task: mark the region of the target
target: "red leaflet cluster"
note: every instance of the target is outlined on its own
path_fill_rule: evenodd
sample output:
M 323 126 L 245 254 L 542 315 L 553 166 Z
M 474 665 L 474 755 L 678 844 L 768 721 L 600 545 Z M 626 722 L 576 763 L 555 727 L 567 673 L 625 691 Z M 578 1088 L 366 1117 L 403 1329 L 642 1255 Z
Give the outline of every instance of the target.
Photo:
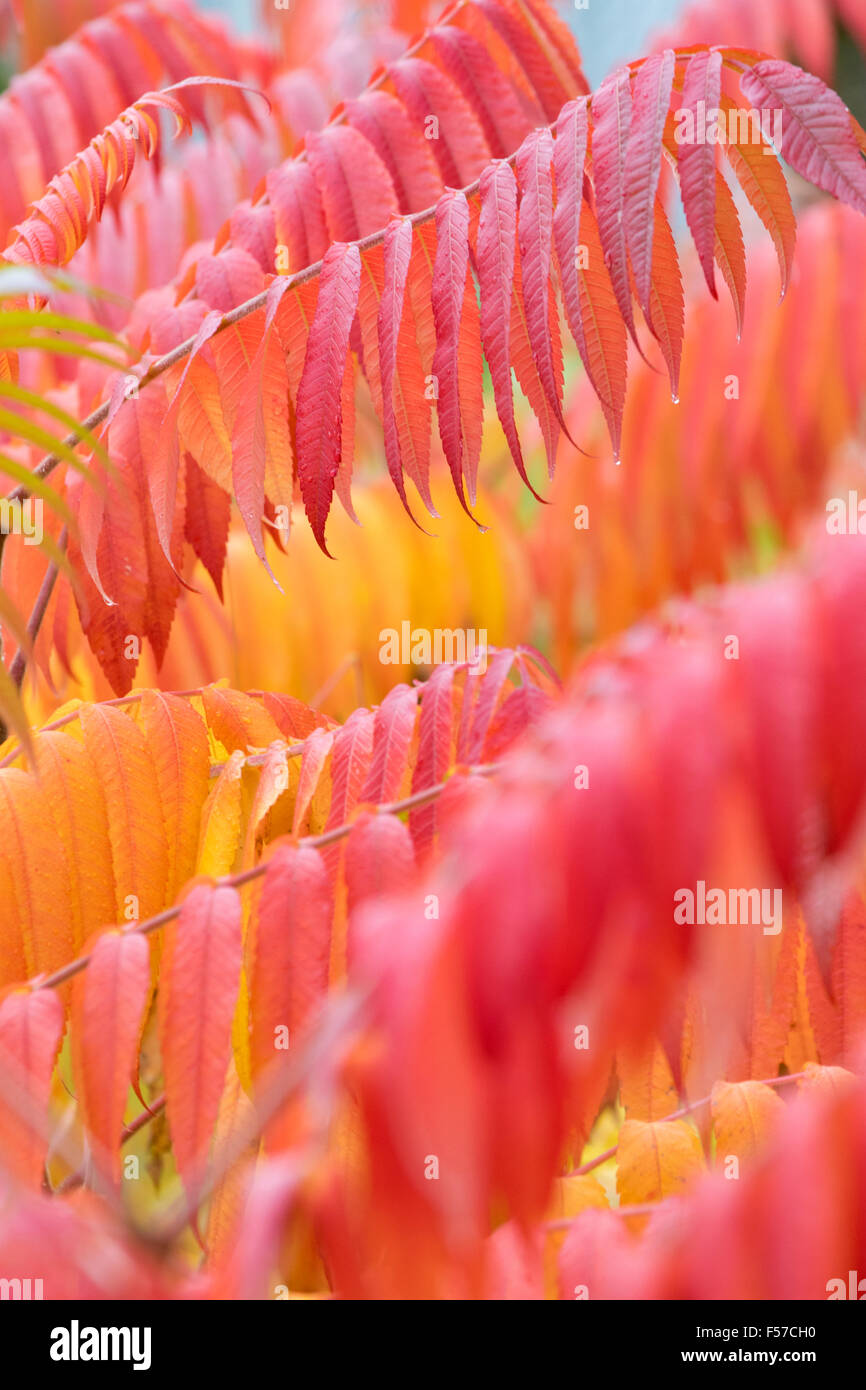
M 47 192 L 30 208 L 28 216 L 4 254 L 9 262 L 60 265 L 67 263 L 83 243 L 90 223 L 99 221 L 112 193 L 121 193 L 134 170 L 139 153 L 146 159 L 155 159 L 161 146 L 157 112 L 167 110 L 175 117 L 175 133 L 192 131 L 189 108 L 201 109 L 201 86 L 235 87 L 241 85 L 225 79 L 189 77 L 161 91 L 145 93 L 97 135 L 72 162 L 50 181 Z M 183 91 L 183 101 L 175 94 Z
M 389 471 L 405 497 L 404 475 L 435 516 L 429 483 L 436 336 L 431 291 L 437 248 L 432 224 L 402 229 L 392 285 L 384 295 L 384 247 L 362 253 L 360 282 L 343 274 L 337 304 L 345 327 L 329 340 L 326 299 L 318 313 L 319 277 L 297 286 L 280 277 L 262 310 L 217 333 L 220 315 L 264 291 L 273 268 L 301 270 L 325 255 L 332 240 L 345 243 L 381 229 L 396 212 L 421 213 L 438 197 L 446 176 L 465 183 L 478 176 L 487 161 L 557 110 L 566 98 L 585 86 L 567 31 L 537 3 L 527 8 L 508 2 L 504 19 L 496 6 L 463 5 L 343 109 L 320 137 L 309 136 L 304 153 L 269 173 L 263 195 L 251 206 L 240 206 L 216 242 L 217 252 L 196 262 L 192 297 L 176 306 L 171 292 L 143 297 L 128 329 L 134 342 L 160 355 L 191 336 L 196 340 L 186 363 L 133 399 L 124 399 L 129 379 L 114 386 L 107 443 L 127 502 L 108 507 L 70 480 L 80 533 L 70 546 L 83 625 L 115 689 L 128 690 L 136 663 L 123 656 L 122 634 L 138 634 L 163 651 L 180 588 L 185 540 L 220 581 L 230 494 L 233 490 L 260 553 L 262 518 L 304 500 L 321 543 L 333 491 L 349 509 L 356 366 L 359 361 L 384 424 Z M 463 305 L 450 317 L 461 364 L 444 410 L 451 409 L 450 458 L 473 481 L 481 445 L 481 348 L 474 280 L 467 272 Z M 519 380 L 537 380 L 525 329 L 516 356 Z M 128 563 L 117 577 L 111 574 L 120 529 Z M 82 413 L 92 404 L 94 373 L 79 387 Z
M 579 1151 L 619 1049 L 642 1045 L 666 1020 L 665 1045 L 679 1086 L 683 986 L 689 984 L 692 1046 L 714 1075 L 737 1075 L 743 1045 L 777 1063 L 742 987 L 744 963 L 766 982 L 773 947 L 753 925 L 698 925 L 676 920 L 675 894 L 703 880 L 724 886 L 771 885 L 786 897 L 778 972 L 789 969 L 799 907 L 805 912 L 818 970 L 833 987 L 816 1015 L 823 1059 L 843 1057 L 866 1017 L 863 913 L 837 912 L 863 838 L 866 726 L 859 693 L 866 677 L 866 640 L 858 620 L 866 578 L 864 540 L 829 536 L 807 567 L 678 611 L 676 627 L 649 627 L 589 663 L 568 695 L 534 721 L 542 697 L 524 653 L 493 652 L 485 675 L 455 699 L 455 669 L 442 666 L 420 692 L 399 686 L 377 711 L 361 710 L 337 731 L 282 696 L 253 698 L 210 687 L 200 697 L 210 731 L 231 753 L 208 800 L 204 821 L 234 823 L 221 802 L 248 750 L 277 730 L 304 743 L 300 774 L 287 793 L 278 746 L 265 753 L 241 852 L 271 823 L 304 820 L 326 759 L 331 756 L 328 829 L 356 814 L 343 865 L 351 913 L 345 947 L 330 920 L 336 847 L 276 841 L 264 859 L 245 947 L 249 1004 L 233 1027 L 238 1066 L 248 1057 L 245 1085 L 264 1107 L 273 1077 L 275 1037 L 283 1029 L 302 1035 L 307 1075 L 288 1082 L 312 1096 L 315 1115 L 336 1116 L 329 1150 L 308 1147 L 314 1119 L 295 1103 L 261 1114 L 269 1152 L 233 1239 L 240 1241 L 233 1267 L 250 1270 L 266 1191 L 284 1194 L 265 1229 L 277 1232 L 292 1205 L 312 1219 L 334 1290 L 352 1296 L 467 1296 L 514 1285 L 515 1245 L 488 1236 L 491 1213 L 511 1216 L 520 1233 L 541 1218 L 567 1146 Z M 172 918 L 160 968 L 159 1017 L 169 1124 L 186 1186 L 196 1206 L 207 1134 L 234 1134 L 227 1116 L 250 1106 L 226 1074 L 242 949 L 237 884 L 195 887 Z M 138 862 L 161 865 L 147 910 L 159 909 L 170 875 L 169 839 L 190 862 L 189 793 L 202 770 L 171 761 L 199 716 L 175 696 L 146 699 L 143 728 L 108 706 L 81 710 L 85 746 L 71 739 L 63 771 L 81 814 L 96 814 L 78 763 L 99 758 L 101 783 L 114 806 L 99 833 L 120 893 L 147 890 Z M 102 934 L 72 994 L 73 1068 L 98 1167 L 110 1178 L 116 1162 L 111 1138 L 148 982 L 148 962 L 134 935 Z M 39 988 L 9 992 L 0 1005 L 0 1129 L 25 1183 L 37 1182 L 48 1138 L 40 1131 L 65 1018 L 60 994 Z M 432 789 L 454 762 L 490 757 L 535 722 L 494 780 L 454 776 L 436 803 L 436 824 L 364 812 L 364 799 L 401 790 L 417 725 L 412 792 Z M 630 1262 L 608 1265 L 591 1215 L 577 1223 L 563 1253 L 562 1275 L 599 1293 L 624 1288 Z M 367 1002 L 345 1023 L 323 1002 L 345 948 L 351 995 Z M 66 924 L 31 920 L 24 951 L 50 968 Z M 19 816 L 37 817 L 44 787 L 13 768 L 3 772 Z M 834 1220 L 822 1255 L 805 1266 L 814 1281 L 849 1239 Z M 772 1203 L 747 1237 L 762 1249 L 785 1227 Z M 441 853 L 430 876 L 414 875 L 431 830 L 439 830 Z M 691 1264 L 656 1262 L 652 1288 L 675 1276 L 691 1289 Z M 90 836 L 86 906 L 115 879 L 93 874 L 94 834 Z M 63 824 L 64 864 L 78 873 L 75 824 Z M 58 884 L 57 899 L 71 913 L 78 900 Z M 851 1156 L 840 1124 L 832 1152 Z M 764 1203 L 768 1186 L 755 1178 L 754 1201 Z M 222 1256 L 233 1246 L 213 1229 Z
M 59 171 L 123 110 L 152 88 L 198 75 L 239 80 L 248 75 L 261 81 L 267 73 L 267 59 L 248 45 L 239 46 L 228 39 L 220 23 L 193 11 L 184 0 L 133 0 L 82 26 L 73 37 L 46 53 L 34 67 L 13 78 L 0 100 L 0 179 L 3 189 L 0 236 L 4 242 L 8 232 Z M 207 108 L 201 95 L 191 97 L 190 111 L 195 119 L 206 122 Z M 245 99 L 232 92 L 223 108 L 246 110 Z
M 741 49 L 668 51 L 615 73 L 590 98 L 570 40 L 539 0 L 527 7 L 505 0 L 462 4 L 307 142 L 300 156 L 270 173 L 260 198 L 231 218 L 211 255 L 200 255 L 179 284 L 140 305 L 130 331 L 153 358 L 178 348 L 179 360 L 136 393 L 115 382 L 109 410 L 108 447 L 125 487 L 125 501 L 107 509 L 76 481 L 70 484 L 80 533 L 71 547 L 83 627 L 117 691 L 128 689 L 135 663 L 120 655 L 119 634 L 147 637 L 163 651 L 183 570 L 185 539 L 219 572 L 226 495 L 233 492 L 259 555 L 264 524 L 285 528 L 295 499 L 301 500 L 321 548 L 334 492 L 350 515 L 357 369 L 383 422 L 388 471 L 409 511 L 406 477 L 434 515 L 429 479 L 433 408 L 455 492 L 471 511 L 482 440 L 483 359 L 490 361 L 496 407 L 519 473 L 527 475 L 514 422 L 512 368 L 539 422 L 551 472 L 564 423 L 562 355 L 556 289 L 619 454 L 629 334 L 640 341 L 635 298 L 678 395 L 685 306 L 677 253 L 661 198 L 660 170 L 665 159 L 679 170 L 686 214 L 711 292 L 716 262 L 742 321 L 746 262 L 736 205 L 717 162 L 718 148 L 773 237 L 785 288 L 793 253 L 794 219 L 782 168 L 747 118 L 768 104 L 782 115 L 781 149 L 794 168 L 819 187 L 864 210 L 866 174 L 858 143 L 866 138 L 838 97 L 809 73 Z M 707 146 L 697 129 L 704 102 L 716 97 L 730 119 L 727 144 Z M 219 523 L 213 544 L 186 502 L 185 487 L 210 488 Z M 113 528 L 123 531 L 125 567 L 112 577 Z
M 387 1297 L 407 1278 L 414 1293 L 441 1294 L 478 1267 L 491 1203 L 523 1223 L 540 1218 L 568 1135 L 592 1121 L 614 1049 L 647 1039 L 663 1014 L 676 1017 L 678 992 L 688 969 L 700 1020 L 695 1052 L 709 1051 L 723 1076 L 753 1022 L 741 996 L 742 964 L 772 947 L 755 926 L 686 925 L 674 918 L 674 893 L 698 883 L 775 885 L 785 900 L 786 934 L 801 903 L 824 974 L 832 975 L 842 889 L 861 841 L 866 772 L 864 715 L 857 694 L 866 675 L 866 644 L 857 615 L 866 583 L 866 551 L 860 538 L 833 538 L 809 569 L 724 595 L 717 605 L 694 609 L 676 633 L 655 632 L 590 665 L 574 690 L 509 761 L 503 778 L 458 813 L 433 878 L 398 897 L 363 904 L 349 923 L 350 980 L 373 989 L 382 1048 L 354 1080 L 372 1165 L 366 1214 L 341 1231 L 348 1247 L 330 1250 L 342 1292 Z M 425 1261 L 412 1261 L 406 1242 L 420 1240 L 423 1232 Z M 865 1008 L 861 930 L 857 1009 Z M 577 1028 L 588 1028 L 589 1049 L 574 1050 Z M 424 1180 L 429 1157 L 438 1159 L 439 1181 Z M 749 845 L 731 833 L 747 818 Z M 739 658 L 725 658 L 733 635 L 739 639 Z M 387 1257 L 371 1261 L 384 1241 Z
M 778 305 L 778 272 L 772 244 L 765 242 L 751 252 L 748 313 L 738 342 L 734 319 L 718 322 L 717 306 L 704 294 L 688 296 L 685 335 L 693 345 L 684 362 L 681 405 L 672 405 L 666 380 L 645 362 L 633 362 L 623 424 L 623 468 L 613 474 L 598 467 L 597 456 L 604 447 L 605 428 L 587 381 L 577 381 L 566 414 L 572 433 L 581 428 L 589 456 L 559 470 L 548 495 L 551 505 L 528 534 L 537 574 L 554 613 L 554 663 L 563 677 L 569 675 L 588 635 L 601 640 L 624 629 L 670 597 L 739 574 L 759 529 L 768 524 L 788 548 L 799 544 L 805 519 L 817 512 L 826 521 L 828 499 L 858 485 L 858 458 L 840 447 L 857 430 L 866 370 L 866 340 L 852 306 L 866 290 L 866 220 L 845 206 L 823 200 L 804 211 L 798 227 L 797 275 L 782 305 Z M 635 506 L 633 461 L 639 465 L 641 498 Z M 806 340 L 817 346 L 809 355 L 801 351 Z

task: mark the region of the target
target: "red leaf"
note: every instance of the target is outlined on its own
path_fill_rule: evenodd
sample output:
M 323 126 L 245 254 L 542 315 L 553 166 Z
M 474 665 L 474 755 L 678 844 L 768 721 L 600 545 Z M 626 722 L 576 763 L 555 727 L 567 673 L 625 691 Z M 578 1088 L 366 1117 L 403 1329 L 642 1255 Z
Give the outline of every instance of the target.
M 261 340 L 254 359 L 241 383 L 232 433 L 232 476 L 238 507 L 258 557 L 266 563 L 262 533 L 262 518 L 264 513 L 267 446 L 267 430 L 281 411 L 281 453 L 288 454 L 290 446 L 287 418 L 288 385 L 283 356 L 277 336 L 272 334 L 274 320 L 281 298 L 289 283 L 286 279 L 277 279 L 270 285 Z M 291 459 L 284 457 L 281 461 L 288 471 L 289 483 L 278 500 L 289 506 L 291 498 Z
M 731 295 L 736 315 L 738 340 L 742 333 L 747 276 L 745 250 L 739 218 L 735 202 L 726 182 L 720 172 L 714 168 L 713 173 L 716 186 L 716 230 L 714 240 L 714 255 Z
M 727 158 L 747 198 L 773 239 L 780 268 L 782 295 L 786 293 L 791 273 L 796 240 L 796 221 L 784 172 L 777 159 L 768 155 L 766 144 L 734 143 L 729 141 L 724 147 Z M 722 97 L 722 108 L 726 113 L 735 108 L 729 98 Z
M 555 363 L 551 336 L 548 291 L 550 272 L 553 213 L 553 189 L 552 180 L 553 138 L 549 129 L 545 128 L 529 134 L 516 155 L 517 174 L 521 192 L 518 221 L 523 299 L 533 355 L 547 399 L 561 427 L 565 429 L 561 404 L 562 392 L 561 363 Z
M 135 1073 L 142 1021 L 150 990 L 150 954 L 147 939 L 138 933 L 110 931 L 99 937 L 91 951 L 89 966 L 73 982 L 71 1012 L 72 1051 L 77 1095 L 97 1165 L 115 1181 L 119 1178 L 121 1133 L 131 1080 Z
M 453 686 L 456 668 L 451 664 L 437 666 L 422 689 L 422 697 L 418 757 L 412 781 L 413 794 L 438 784 L 450 768 L 452 753 Z M 421 857 L 429 848 L 435 833 L 437 821 L 435 802 L 411 810 L 409 823 L 417 853 Z
M 486 48 L 473 36 L 454 24 L 441 24 L 430 31 L 429 38 L 444 69 L 459 87 L 477 115 L 492 155 L 496 158 L 509 157 L 527 133 L 527 120 L 517 100 L 513 86 L 491 58 Z
M 360 97 L 347 102 L 345 108 L 348 122 L 362 133 L 373 147 L 390 174 L 400 211 L 406 213 L 421 211 L 433 205 L 441 192 L 441 180 L 431 148 L 431 143 L 411 118 L 404 104 L 389 93 L 380 89 L 365 92 Z
M 493 26 L 503 37 L 523 67 L 537 94 L 549 122 L 553 122 L 566 101 L 575 95 L 574 75 L 569 61 L 563 61 L 562 53 L 557 53 L 555 62 L 534 17 L 529 15 L 521 5 L 505 5 L 488 0 L 478 0 L 478 6 Z M 544 16 L 549 23 L 551 16 L 545 5 Z
M 367 775 L 372 755 L 375 720 L 374 712 L 364 709 L 357 709 L 339 730 L 335 738 L 332 765 L 332 788 L 330 809 L 326 830 L 334 829 L 346 823 L 360 796 L 360 792 Z M 326 856 L 332 865 L 337 856 L 330 850 Z
M 626 331 L 606 265 L 595 215 L 584 197 L 584 167 L 587 133 L 586 104 L 577 102 L 564 109 L 558 123 L 554 154 L 557 194 L 554 228 L 565 312 L 587 374 L 603 407 L 616 459 L 619 455 L 626 383 L 627 357 Z
M 418 691 L 401 683 L 390 691 L 375 714 L 372 757 L 366 779 L 360 793 L 360 800 L 384 803 L 397 799 L 408 764 L 409 753 L 416 723 Z
M 481 678 L 477 701 L 472 712 L 472 722 L 465 736 L 461 737 L 458 749 L 458 761 L 473 764 L 480 759 L 489 726 L 501 693 L 504 687 L 514 661 L 514 653 L 510 650 L 502 650 L 493 654 L 487 670 Z M 464 712 L 468 706 L 470 691 L 467 677 L 467 689 L 464 695 Z
M 366 898 L 398 890 L 410 880 L 415 866 L 414 851 L 411 836 L 405 824 L 396 815 L 362 815 L 353 827 L 346 844 L 345 871 L 348 899 L 348 909 L 350 913 Z
M 470 106 L 450 78 L 434 65 L 421 58 L 404 58 L 387 68 L 387 75 L 418 128 L 427 134 L 429 121 L 435 121 L 436 136 L 430 142 L 444 184 L 454 188 L 466 186 L 474 180 L 491 158 L 490 150 L 480 125 Z
M 261 292 L 264 287 L 264 280 L 261 268 L 250 255 L 239 247 L 229 247 L 215 255 L 202 256 L 197 262 L 195 280 L 197 292 L 208 308 L 225 313 Z
M 625 191 L 625 156 L 631 122 L 632 102 L 628 69 L 619 69 L 607 78 L 593 95 L 591 103 L 593 176 L 596 198 L 596 211 L 604 256 L 621 314 L 632 337 L 636 342 L 626 245 L 625 224 L 623 214 Z
M 544 444 L 549 476 L 553 478 L 561 429 L 555 410 L 551 405 L 539 374 L 530 339 L 523 293 L 520 256 L 515 259 L 511 300 L 510 337 L 509 351 L 512 367 L 518 383 L 538 421 Z M 557 375 L 562 375 L 562 346 L 559 331 L 559 312 L 553 282 L 547 285 L 548 303 L 548 318 L 553 356 Z
M 329 727 L 332 722 L 328 717 L 309 707 L 293 697 L 287 695 L 265 692 L 262 697 L 263 704 L 281 733 L 289 740 L 304 740 L 315 729 Z
M 161 545 L 167 558 L 171 558 L 171 525 L 174 514 L 174 504 L 179 468 L 178 420 L 184 401 L 184 386 L 202 348 L 216 332 L 222 322 L 222 314 L 216 310 L 210 310 L 199 326 L 193 346 L 187 358 L 174 393 L 162 423 L 156 447 L 150 451 L 147 478 L 151 502 Z
M 432 371 L 436 383 L 440 435 L 456 492 L 463 508 L 471 516 L 464 492 L 463 478 L 467 462 L 460 394 L 460 378 L 461 320 L 465 301 L 469 260 L 469 207 L 464 193 L 448 190 L 436 205 L 437 246 L 431 295 L 436 333 L 436 344 Z
M 655 207 L 651 288 L 648 307 L 650 327 L 660 346 L 668 369 L 673 397 L 678 400 L 679 374 L 684 333 L 684 294 L 674 239 L 661 203 L 657 201 Z
M 165 1080 L 166 1107 L 177 1167 L 188 1187 L 200 1180 L 216 1122 L 231 1052 L 231 1032 L 241 970 L 241 905 L 238 893 L 230 887 L 195 886 L 184 901 L 179 918 L 167 928 L 159 996 L 159 1028 Z
M 64 1028 L 64 1011 L 60 998 L 55 992 L 46 990 L 34 992 L 21 990 L 8 994 L 0 1004 L 0 1069 L 13 1096 L 21 1100 L 21 1107 L 7 1102 L 6 1086 L 0 1092 L 0 1145 L 4 1166 L 36 1189 L 41 1186 L 47 1141 L 34 1122 L 44 1119 L 47 1126 L 51 1079 Z
M 485 356 L 490 370 L 498 416 L 520 477 L 530 487 L 515 421 L 510 343 L 511 307 L 515 262 L 517 210 L 517 183 L 509 163 L 502 161 L 487 166 L 480 177 L 481 208 L 476 258 L 481 300 L 481 330 Z
M 408 220 L 402 219 L 389 224 L 384 237 L 384 282 L 378 313 L 378 339 L 383 408 L 383 425 L 386 459 L 390 475 L 407 512 L 412 515 L 407 501 L 403 476 L 402 445 L 394 404 L 394 379 L 406 284 L 412 252 L 412 225 Z
M 556 188 L 556 206 L 553 221 L 553 233 L 559 261 L 564 304 L 570 321 L 580 319 L 578 300 L 577 254 L 580 243 L 580 229 L 588 135 L 588 108 L 586 100 L 576 100 L 566 105 L 557 120 L 553 159 Z
M 276 245 L 287 247 L 288 263 L 284 266 L 278 262 L 277 269 L 293 273 L 305 268 L 323 257 L 328 247 L 329 239 L 321 197 L 310 165 L 305 160 L 289 160 L 267 173 L 266 184 L 268 198 L 274 209 Z
M 335 241 L 356 241 L 381 229 L 400 211 L 390 174 L 382 160 L 365 136 L 351 126 L 332 124 L 318 134 L 308 133 L 306 137 L 307 155 L 320 192 L 330 236 Z
M 325 527 L 341 457 L 341 395 L 350 334 L 358 300 L 361 272 L 361 259 L 357 246 L 337 243 L 330 247 L 323 261 L 315 313 L 310 331 L 303 371 L 298 391 L 296 415 L 296 446 L 301 491 L 307 515 L 318 543 L 326 555 Z
M 228 493 L 209 478 L 190 455 L 185 454 L 186 484 L 185 537 L 211 577 L 218 594 L 222 600 L 222 574 L 224 569 L 231 513 L 231 499 Z
M 496 762 L 527 728 L 539 720 L 551 707 L 551 697 L 537 686 L 525 684 L 511 691 L 500 708 L 489 729 L 483 745 L 482 756 L 484 761 Z
M 251 1061 L 254 1078 L 266 1070 L 279 1055 L 280 1029 L 288 1030 L 288 1047 L 294 1047 L 298 1032 L 308 1023 L 327 992 L 331 933 L 331 897 L 329 880 L 323 859 L 314 848 L 279 845 L 270 857 L 261 890 L 253 933 L 253 957 L 250 971 Z

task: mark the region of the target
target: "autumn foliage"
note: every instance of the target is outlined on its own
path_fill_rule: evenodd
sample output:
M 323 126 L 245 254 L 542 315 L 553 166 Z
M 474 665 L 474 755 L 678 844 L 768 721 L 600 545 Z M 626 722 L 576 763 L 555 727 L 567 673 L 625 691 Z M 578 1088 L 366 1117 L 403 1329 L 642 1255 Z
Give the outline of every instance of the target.
M 7 35 L 21 66 L 0 98 L 0 431 L 0 721 L 0 1277 L 23 1278 L 38 1264 L 50 1298 L 825 1299 L 866 1262 L 866 819 L 866 530 L 858 525 L 866 394 L 866 134 L 832 84 L 834 24 L 855 47 L 866 44 L 861 9 L 849 0 L 767 8 L 760 35 L 743 7 L 688 6 L 679 30 L 590 90 L 572 31 L 548 0 L 396 1 L 346 32 L 344 5 L 263 6 L 257 38 L 243 40 L 187 3 L 147 0 L 40 7 L 23 1 Z M 695 136 L 708 110 L 727 128 L 723 141 Z

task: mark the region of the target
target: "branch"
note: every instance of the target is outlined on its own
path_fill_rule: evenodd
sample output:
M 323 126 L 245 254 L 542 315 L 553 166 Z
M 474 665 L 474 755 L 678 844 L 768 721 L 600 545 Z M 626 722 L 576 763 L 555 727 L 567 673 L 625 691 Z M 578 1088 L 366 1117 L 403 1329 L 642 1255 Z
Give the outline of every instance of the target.
M 320 275 L 323 262 L 319 260 L 288 277 L 275 276 L 269 287 L 224 315 L 212 336 L 216 336 L 266 306 L 269 290 L 281 278 L 287 279 L 286 291 L 298 287 Z M 138 382 L 139 392 L 189 355 L 197 340 L 194 335 L 150 365 Z M 87 431 L 93 431 L 105 422 L 110 410 L 110 401 L 104 401 L 80 426 L 63 440 L 63 448 L 75 448 Z M 36 478 L 45 479 L 64 460 L 60 454 L 53 453 L 44 457 L 33 471 Z M 382 244 L 387 229 L 383 228 L 354 243 L 361 254 Z M 436 210 L 435 205 L 405 218 L 415 227 L 433 220 Z M 31 494 L 25 484 L 19 484 L 8 496 L 9 501 L 24 501 Z M 467 198 L 479 191 L 479 179 L 462 190 Z M 508 162 L 513 163 L 517 155 L 511 155 Z
M 26 633 L 28 646 L 31 650 L 39 633 L 59 572 L 58 563 L 51 562 L 45 575 L 27 625 Z M 10 677 L 15 685 L 20 691 L 28 659 L 27 648 L 22 644 L 16 653 L 9 670 Z M 64 527 L 58 539 L 58 547 L 63 551 L 67 540 L 67 528 Z
M 18 987 L 36 990 L 57 988 L 86 968 L 92 956 L 88 953 L 73 960 L 49 975 L 35 977 Z M 398 815 L 425 804 L 439 796 L 450 783 L 449 779 L 415 793 L 405 799 L 376 807 L 375 815 Z M 177 903 L 144 921 L 128 924 L 120 929 L 130 933 L 148 935 L 177 918 L 182 911 L 182 903 Z M 354 820 L 316 836 L 301 837 L 296 843 L 307 848 L 323 848 L 345 838 L 355 826 Z M 215 887 L 241 888 L 261 877 L 266 873 L 270 861 L 265 861 L 239 873 L 213 880 Z M 501 771 L 501 763 L 468 768 L 471 776 L 492 776 Z
M 618 1151 L 618 1143 L 579 1167 L 562 1176 L 569 1177 L 584 1176 L 615 1156 Z M 711 1095 L 695 1101 L 668 1115 L 660 1117 L 659 1123 L 673 1121 L 686 1117 L 694 1111 L 711 1103 Z M 780 1086 L 806 1077 L 808 1073 L 803 1071 L 773 1078 L 759 1080 L 758 1084 L 766 1085 L 771 1087 Z M 564 1225 L 568 1226 L 573 1218 L 565 1219 Z M 563 1223 L 553 1223 L 554 1228 Z
M 138 384 L 139 391 L 185 358 L 191 351 L 195 343 L 194 335 L 153 363 L 141 377 Z M 268 293 L 266 289 L 224 315 L 213 337 L 265 306 Z M 85 430 L 93 430 L 104 422 L 109 413 L 110 402 L 106 401 L 87 417 L 80 429 L 70 433 L 63 442 L 65 448 L 74 448 L 80 441 Z M 300 286 L 319 275 L 323 264 L 320 260 L 288 277 L 287 289 Z M 361 254 L 383 243 L 387 227 L 381 229 L 354 243 Z M 62 460 L 57 454 L 49 454 L 41 460 L 34 470 L 35 476 L 45 479 Z M 436 204 L 406 217 L 413 227 L 425 224 L 435 218 Z M 30 494 L 22 483 L 9 494 L 9 500 L 23 500 Z M 479 192 L 480 177 L 461 190 L 468 199 Z M 427 39 L 427 33 L 403 55 L 411 56 L 419 51 Z M 369 86 L 367 90 L 374 90 L 386 80 L 387 73 L 383 71 Z M 344 111 L 328 124 L 340 124 L 347 118 Z M 466 0 L 459 0 L 450 13 L 455 13 L 464 7 Z M 507 157 L 507 162 L 513 166 L 516 160 L 516 151 Z M 590 94 L 580 94 L 574 99 L 590 100 Z M 636 61 L 635 70 L 646 60 L 642 59 Z M 272 284 L 282 277 L 275 277 Z M 305 157 L 304 150 L 299 157 Z
M 71 1168 L 79 1161 L 79 1152 L 68 1133 L 58 1126 L 52 1126 L 49 1115 L 39 1109 L 29 1089 L 29 1076 L 21 1067 L 15 1057 L 3 1050 L 0 1071 L 0 1105 L 9 1111 L 35 1136 L 44 1144 L 49 1154 L 56 1154 Z M 124 1218 L 123 1207 L 113 1188 L 96 1173 L 94 1188 L 113 1210 L 115 1215 Z M 8 1158 L 0 1151 L 0 1164 L 14 1177 L 14 1169 L 7 1166 Z
M 164 1092 L 122 1130 L 119 1142 L 121 1147 L 130 1138 L 137 1133 L 161 1113 L 165 1109 L 166 1098 Z M 83 1167 L 68 1175 L 53 1191 L 53 1195 L 63 1195 L 84 1185 L 87 1177 L 87 1170 Z
M 76 708 L 53 721 L 41 726 L 38 732 L 42 733 L 55 731 L 64 727 L 79 717 L 80 709 Z M 100 702 L 107 706 L 120 706 L 139 701 L 145 692 L 140 689 L 122 697 L 116 697 Z M 21 755 L 21 745 L 17 743 L 0 761 L 0 769 L 10 766 Z M 200 695 L 203 691 L 200 689 L 172 692 L 180 698 L 190 698 Z

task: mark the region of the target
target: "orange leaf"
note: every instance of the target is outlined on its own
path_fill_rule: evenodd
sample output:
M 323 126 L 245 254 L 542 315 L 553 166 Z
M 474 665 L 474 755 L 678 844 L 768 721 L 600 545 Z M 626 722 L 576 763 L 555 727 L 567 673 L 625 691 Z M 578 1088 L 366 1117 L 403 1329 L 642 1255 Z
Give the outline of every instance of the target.
M 750 1157 L 762 1146 L 777 1123 L 783 1107 L 783 1102 L 773 1089 L 755 1080 L 732 1084 L 718 1081 L 712 1091 L 712 1115 L 715 1132 L 717 1160 L 723 1161 L 732 1156 L 739 1158 Z
M 619 1134 L 617 1172 L 617 1189 L 623 1206 L 657 1202 L 680 1191 L 704 1169 L 703 1154 L 699 1137 L 691 1125 L 682 1120 L 650 1122 L 626 1119 Z
M 151 752 L 141 730 L 128 716 L 109 705 L 83 706 L 79 715 L 86 745 L 99 773 L 107 810 L 116 892 L 116 911 L 118 920 L 143 920 L 157 913 L 165 906 L 169 858 L 162 804 Z

